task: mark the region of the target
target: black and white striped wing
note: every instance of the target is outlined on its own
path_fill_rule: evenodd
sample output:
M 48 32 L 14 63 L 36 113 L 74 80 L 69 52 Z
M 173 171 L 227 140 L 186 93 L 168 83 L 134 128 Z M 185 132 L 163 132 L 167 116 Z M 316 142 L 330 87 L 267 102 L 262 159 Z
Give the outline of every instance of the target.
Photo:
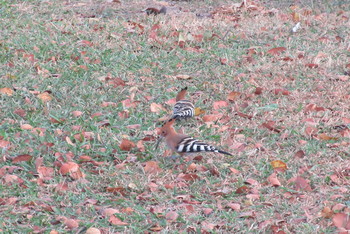
M 173 110 L 173 114 L 172 118 L 177 119 L 181 119 L 193 117 L 195 113 L 194 106 L 190 101 L 186 100 L 179 100 L 175 105 Z
M 195 139 L 191 137 L 186 137 L 188 138 L 185 138 L 178 144 L 177 151 L 181 153 L 187 153 L 206 152 L 218 152 L 218 150 L 213 146 L 209 145 L 206 143 L 199 140 Z

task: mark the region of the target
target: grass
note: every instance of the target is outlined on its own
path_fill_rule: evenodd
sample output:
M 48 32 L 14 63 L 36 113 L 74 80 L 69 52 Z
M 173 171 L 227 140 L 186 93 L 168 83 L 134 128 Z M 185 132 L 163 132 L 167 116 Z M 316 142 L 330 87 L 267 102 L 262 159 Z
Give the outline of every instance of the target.
M 149 16 L 139 12 L 150 5 L 140 1 L 119 4 L 102 1 L 11 1 L 0 1 L 0 12 L 3 30 L 0 36 L 0 88 L 10 88 L 15 92 L 10 96 L 1 92 L 0 139 L 11 143 L 2 149 L 0 200 L 1 208 L 0 227 L 3 232 L 84 232 L 92 226 L 105 233 L 123 232 L 136 233 L 156 231 L 167 232 L 204 232 L 273 233 L 281 230 L 287 233 L 333 233 L 337 230 L 330 218 L 325 218 L 322 209 L 340 204 L 346 205 L 340 212 L 348 212 L 349 159 L 348 138 L 333 129 L 336 125 L 346 124 L 349 117 L 348 85 L 349 55 L 349 3 L 339 1 L 333 5 L 315 1 L 287 9 L 282 3 L 250 11 L 244 8 L 239 11 L 226 13 L 219 9 L 230 10 L 231 1 L 203 1 L 173 2 L 167 15 Z M 150 103 L 162 104 L 169 111 L 173 108 L 165 102 L 175 97 L 178 89 L 189 86 L 189 96 L 197 106 L 206 111 L 206 115 L 215 113 L 213 102 L 224 100 L 230 105 L 217 111 L 224 117 L 210 126 L 203 121 L 202 116 L 176 126 L 189 134 L 213 143 L 234 154 L 234 157 L 206 154 L 198 161 L 189 156 L 174 161 L 164 156 L 165 147 L 155 150 L 153 141 L 143 141 L 145 150 L 122 151 L 119 147 L 124 137 L 136 143 L 149 134 L 156 136 L 155 128 L 161 124 L 157 120 L 167 112 L 154 113 L 150 111 Z M 77 180 L 60 173 L 61 164 L 69 161 L 77 162 L 85 177 Z M 282 186 L 273 188 L 267 179 L 274 171 L 271 165 L 272 160 L 280 160 L 286 163 L 288 168 L 285 172 L 276 174 Z M 312 191 L 297 188 L 290 180 L 298 175 L 309 181 Z M 43 159 L 42 167 L 53 169 L 53 175 L 41 179 L 36 164 L 38 157 Z M 321 140 L 305 133 L 309 126 L 336 139 Z M 293 11 L 300 15 L 302 27 L 295 35 L 289 32 L 295 23 L 292 17 Z M 105 212 L 109 207 L 117 210 L 114 216 L 127 224 L 112 224 Z M 155 175 L 144 170 L 148 161 L 156 161 L 161 171 Z M 23 154 L 31 154 L 32 160 L 14 163 L 12 159 Z M 279 55 L 271 55 L 266 52 L 274 47 L 285 47 L 286 51 Z M 117 86 L 104 77 L 120 78 L 126 82 L 125 86 Z M 274 121 L 279 133 L 260 126 L 268 121 Z M 232 91 L 241 92 L 240 96 L 233 102 L 227 101 L 227 95 Z M 121 103 L 128 98 L 138 102 L 136 107 L 127 108 Z M 46 103 L 37 96 L 47 90 L 53 99 Z M 305 111 L 309 103 L 325 108 L 324 111 Z M 217 11 L 213 18 L 199 18 L 195 14 Z M 97 165 L 79 160 L 83 154 L 103 165 Z M 181 180 L 182 173 L 199 176 L 194 180 Z M 186 39 L 185 48 L 178 47 L 179 33 Z M 274 89 L 287 89 L 291 95 L 274 94 Z M 155 41 L 149 37 L 153 26 L 158 24 Z M 306 153 L 302 159 L 293 155 L 301 149 Z M 239 211 L 228 208 L 231 203 L 240 204 Z M 242 185 L 249 188 L 247 193 L 236 192 Z M 263 87 L 262 95 L 254 95 L 256 87 Z M 253 117 L 249 119 L 237 115 L 237 110 Z M 180 80 L 176 75 L 189 75 L 192 79 Z M 74 220 L 79 223 L 78 227 L 71 226 L 67 220 Z M 234 146 L 242 142 L 246 146 L 240 150 Z M 23 129 L 23 124 L 28 124 L 37 129 Z M 195 41 L 196 35 L 204 36 L 202 41 Z M 314 63 L 319 67 L 311 68 L 304 65 Z M 81 115 L 75 116 L 73 111 L 82 111 Z M 337 175 L 338 183 L 334 182 L 333 175 Z M 232 172 L 232 168 L 240 171 L 236 174 Z M 174 219 L 171 212 L 179 215 Z M 253 179 L 257 184 L 248 184 Z M 280 59 L 290 57 L 292 61 Z M 126 110 L 128 117 L 122 118 Z

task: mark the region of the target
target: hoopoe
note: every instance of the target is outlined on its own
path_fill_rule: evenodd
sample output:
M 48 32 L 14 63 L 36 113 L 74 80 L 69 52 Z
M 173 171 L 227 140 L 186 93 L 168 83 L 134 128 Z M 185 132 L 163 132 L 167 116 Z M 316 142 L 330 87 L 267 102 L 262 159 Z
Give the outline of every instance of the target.
M 186 87 L 183 89 L 177 94 L 176 98 L 176 102 L 173 109 L 173 114 L 171 118 L 169 119 L 186 119 L 194 116 L 195 115 L 195 111 L 194 106 L 189 100 L 185 100 L 185 96 L 187 92 L 187 87 Z
M 175 119 L 171 119 L 163 125 L 160 130 L 160 138 L 157 143 L 156 148 L 157 148 L 161 140 L 164 138 L 168 147 L 173 151 L 174 151 L 180 154 L 181 156 L 186 153 L 210 152 L 220 153 L 228 155 L 233 156 L 233 155 L 227 152 L 218 149 L 213 146 L 184 134 L 180 134 L 176 132 L 173 126 Z

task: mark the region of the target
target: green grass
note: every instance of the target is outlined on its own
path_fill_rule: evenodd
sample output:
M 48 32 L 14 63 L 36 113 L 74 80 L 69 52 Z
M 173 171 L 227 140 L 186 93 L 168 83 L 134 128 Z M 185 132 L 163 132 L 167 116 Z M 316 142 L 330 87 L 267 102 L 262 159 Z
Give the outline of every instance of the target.
M 122 232 L 135 233 L 154 231 L 154 227 L 160 227 L 162 233 L 204 232 L 273 233 L 276 229 L 291 233 L 332 233 L 336 231 L 332 221 L 319 215 L 324 207 L 331 207 L 338 203 L 348 205 L 349 195 L 341 190 L 348 186 L 349 178 L 347 161 L 349 160 L 348 137 L 343 137 L 332 128 L 345 123 L 342 118 L 350 118 L 348 107 L 349 83 L 336 79 L 347 71 L 349 30 L 348 26 L 349 6 L 345 3 L 333 4 L 311 2 L 300 6 L 295 10 L 301 15 L 302 27 L 296 34 L 288 33 L 294 24 L 290 16 L 292 9 L 279 5 L 278 12 L 269 14 L 270 6 L 256 11 L 242 10 L 229 15 L 217 9 L 229 9 L 230 1 L 201 1 L 175 2 L 167 15 L 149 16 L 139 12 L 149 6 L 140 0 L 129 3 L 41 1 L 0 1 L 1 28 L 0 43 L 0 88 L 10 88 L 15 91 L 11 97 L 0 92 L 0 139 L 11 142 L 10 146 L 1 148 L 0 229 L 5 232 L 33 232 L 38 229 L 45 233 L 55 230 L 61 233 L 85 232 L 89 227 L 95 227 L 106 233 Z M 179 89 L 189 86 L 188 97 L 207 114 L 212 114 L 214 101 L 226 100 L 227 94 L 234 90 L 243 94 L 238 99 L 219 111 L 225 116 L 213 126 L 208 126 L 199 115 L 193 120 L 177 124 L 176 129 L 184 128 L 185 133 L 210 142 L 234 154 L 234 157 L 202 153 L 204 159 L 196 162 L 191 155 L 175 161 L 164 156 L 165 147 L 156 150 L 153 141 L 144 141 L 145 151 L 134 149 L 129 152 L 120 150 L 119 145 L 124 137 L 136 143 L 149 134 L 156 136 L 155 128 L 160 126 L 158 119 L 167 112 L 152 113 L 149 106 L 153 102 L 163 105 L 169 112 L 173 107 L 164 103 L 175 96 Z M 78 180 L 59 173 L 60 164 L 68 161 L 77 162 L 85 177 Z M 287 164 L 288 170 L 277 175 L 282 187 L 272 187 L 267 180 L 274 171 L 271 165 L 272 160 L 281 160 Z M 304 131 L 312 117 L 319 132 L 340 138 L 338 140 L 324 141 L 308 136 Z M 35 162 L 38 158 L 43 158 L 43 166 L 54 169 L 54 175 L 40 182 Z M 289 180 L 299 175 L 310 181 L 312 191 L 297 190 Z M 102 211 L 108 208 L 118 209 L 115 216 L 128 225 L 112 225 Z M 144 166 L 147 161 L 156 161 L 162 170 L 158 175 L 145 172 Z M 202 50 L 197 52 L 180 48 L 177 44 L 179 37 L 176 32 L 182 32 L 187 39 L 184 47 Z M 34 156 L 29 162 L 12 163 L 12 158 L 24 154 Z M 80 227 L 69 229 L 59 216 L 78 221 Z M 120 78 L 127 82 L 125 86 L 110 85 L 105 77 Z M 183 181 L 178 177 L 182 173 L 198 174 L 199 180 Z M 268 49 L 282 46 L 288 49 L 280 55 L 268 55 Z M 90 162 L 82 163 L 78 158 L 84 154 L 104 165 L 96 166 Z M 131 98 L 139 102 L 135 108 L 125 108 L 121 102 Z M 309 103 L 327 109 L 320 112 L 304 112 Z M 260 125 L 273 120 L 280 133 L 273 132 Z M 37 94 L 50 91 L 52 100 L 47 103 L 39 99 Z M 220 11 L 212 18 L 198 18 L 194 14 L 215 11 Z M 151 28 L 158 22 L 157 41 L 150 39 Z M 280 88 L 289 90 L 292 95 L 274 95 L 273 90 Z M 239 194 L 235 191 L 244 184 L 251 189 L 248 194 Z M 174 210 L 179 215 L 175 221 L 167 220 L 165 215 Z M 41 129 L 43 133 L 22 129 L 23 123 Z M 235 211 L 228 207 L 229 202 L 241 204 L 241 210 Z M 251 120 L 236 115 L 237 108 L 241 112 L 254 116 Z M 191 40 L 187 33 L 204 36 L 202 41 Z M 293 156 L 299 150 L 305 151 L 305 157 L 300 159 Z M 339 185 L 330 180 L 332 174 L 339 174 Z M 176 79 L 176 75 L 190 75 L 192 79 L 184 80 Z M 243 150 L 237 150 L 233 145 L 240 142 L 246 145 Z M 80 138 L 85 132 L 93 132 L 92 139 Z M 57 185 L 63 183 L 68 185 L 68 190 L 57 190 Z M 256 87 L 263 87 L 262 95 L 253 95 Z M 320 67 L 311 69 L 304 66 L 309 63 L 317 63 Z M 122 193 L 108 192 L 107 188 L 121 188 Z M 249 63 L 248 52 L 253 47 L 256 51 Z M 246 185 L 248 178 L 257 181 L 258 185 Z M 123 119 L 118 115 L 127 110 L 130 117 Z M 72 111 L 82 111 L 82 116 L 74 117 Z M 234 23 L 230 17 L 239 15 L 240 20 Z M 188 169 L 193 162 L 197 165 L 196 171 Z M 9 182 L 15 175 L 23 181 Z M 220 63 L 221 57 L 228 60 L 227 66 Z M 319 41 L 322 36 L 329 37 L 329 42 Z M 206 208 L 214 209 L 210 214 L 203 214 Z M 305 9 L 312 10 L 310 15 L 302 15 Z M 239 170 L 239 174 L 232 173 L 230 167 Z M 259 194 L 257 199 L 250 198 L 250 194 Z M 335 148 L 332 144 L 346 142 Z M 102 106 L 107 101 L 115 105 Z M 141 128 L 129 128 L 138 123 Z M 294 61 L 281 60 L 287 56 Z M 180 11 L 179 6 L 191 12 Z M 338 41 L 335 36 L 340 36 L 344 40 Z M 26 115 L 18 115 L 20 109 Z M 230 129 L 221 131 L 226 125 Z

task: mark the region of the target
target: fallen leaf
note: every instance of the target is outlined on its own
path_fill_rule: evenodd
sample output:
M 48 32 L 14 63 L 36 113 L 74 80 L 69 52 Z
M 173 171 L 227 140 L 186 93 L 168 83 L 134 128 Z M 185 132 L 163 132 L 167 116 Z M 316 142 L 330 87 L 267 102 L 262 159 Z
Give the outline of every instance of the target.
M 318 138 L 318 139 L 327 141 L 332 140 L 336 140 L 340 139 L 336 137 L 331 137 L 324 133 L 322 133 L 317 136 Z
M 305 128 L 305 132 L 307 136 L 311 137 L 315 135 L 318 131 L 318 129 L 314 127 L 310 126 L 309 126 Z
M 198 107 L 196 108 L 195 109 L 195 116 L 198 116 L 202 114 L 205 114 L 205 110 L 202 109 Z
M 99 229 L 92 227 L 91 227 L 87 229 L 85 233 L 86 234 L 101 234 L 101 231 Z
M 216 110 L 220 109 L 221 108 L 229 106 L 227 105 L 229 104 L 225 101 L 217 101 L 213 103 L 213 109 Z
M 79 165 L 73 162 L 69 162 L 62 164 L 62 165 L 59 171 L 60 173 L 60 174 L 64 175 L 68 173 L 75 172 L 79 170 Z
M 167 213 L 165 217 L 166 219 L 173 222 L 177 220 L 178 216 L 179 216 L 177 212 L 173 211 L 171 211 Z
M 301 158 L 303 158 L 305 156 L 305 152 L 302 150 L 297 151 L 294 155 L 294 157 Z
M 278 89 L 274 89 L 273 91 L 275 95 L 281 94 L 287 96 L 291 94 L 288 90 L 279 88 Z
M 227 99 L 230 101 L 232 101 L 232 102 L 237 100 L 241 94 L 240 92 L 233 91 L 231 92 L 227 95 Z
M 267 51 L 268 54 L 273 55 L 278 55 L 287 50 L 286 49 L 285 47 L 275 47 L 277 48 L 273 48 Z
M 144 168 L 145 172 L 148 173 L 153 174 L 161 172 L 162 170 L 159 166 L 157 162 L 155 161 L 150 161 L 146 162 L 146 164 Z
M 52 96 L 47 92 L 43 92 L 43 93 L 37 95 L 37 97 L 43 101 L 44 102 L 48 102 L 52 100 Z
M 228 203 L 227 206 L 232 209 L 236 211 L 239 211 L 241 208 L 240 204 L 236 203 Z
M 34 128 L 29 124 L 23 124 L 22 126 L 21 124 L 21 129 L 26 130 L 30 130 Z
M 312 189 L 310 185 L 309 186 L 309 182 L 300 176 L 297 176 L 295 179 L 295 189 L 299 191 L 299 190 L 308 191 L 312 191 Z
M 136 147 L 136 144 L 133 142 L 127 139 L 123 139 L 119 147 L 120 147 L 121 150 L 126 151 L 130 151 L 132 148 Z
M 222 114 L 215 114 L 217 115 L 211 114 L 213 115 L 207 115 L 203 116 L 203 121 L 206 122 L 214 122 L 218 120 L 222 117 Z
M 64 225 L 65 224 L 67 228 L 72 229 L 79 227 L 79 225 L 78 221 L 77 221 L 73 219 L 67 219 L 64 221 Z
M 110 208 L 105 208 L 107 209 L 103 209 L 101 213 L 104 217 L 109 217 L 117 213 L 121 213 L 120 212 L 118 209 Z
M 23 155 L 16 156 L 16 157 L 12 159 L 12 163 L 16 163 L 26 161 L 30 161 L 32 158 L 33 157 L 27 154 L 23 154 Z
M 80 111 L 72 111 L 72 115 L 75 117 L 78 117 L 82 115 L 84 113 Z
M 242 186 L 238 188 L 237 189 L 235 192 L 237 194 L 245 194 L 249 192 L 250 190 L 250 188 L 245 185 L 243 186 Z
M 4 88 L 0 88 L 0 93 L 5 94 L 8 96 L 12 96 L 14 92 L 13 89 L 6 87 Z
M 317 68 L 318 66 L 318 64 L 309 63 L 304 65 L 307 67 L 310 68 Z
M 185 80 L 193 78 L 192 77 L 188 75 L 176 75 L 176 78 L 178 79 Z
M 153 112 L 158 114 L 162 111 L 166 111 L 166 109 L 160 104 L 155 103 L 151 103 L 150 108 L 151 112 Z
M 335 213 L 333 217 L 333 222 L 334 226 L 335 226 L 340 229 L 350 230 L 350 216 L 344 213 Z
M 329 207 L 324 207 L 321 213 L 321 217 L 326 218 L 328 219 L 332 217 L 334 213 Z
M 180 174 L 179 174 L 177 178 L 180 180 L 188 181 L 192 181 L 196 180 L 200 178 L 198 175 L 194 174 L 186 174 L 182 173 Z
M 287 164 L 280 160 L 275 160 L 271 162 L 272 167 L 275 169 L 279 169 L 283 170 L 283 171 L 288 169 L 287 166 Z
M 75 145 L 67 135 L 65 138 L 66 142 L 70 145 L 75 146 Z
M 110 216 L 108 220 L 111 224 L 119 226 L 125 226 L 129 224 L 127 223 L 122 221 L 118 218 L 113 215 L 111 216 Z
M 268 178 L 268 180 L 272 186 L 277 187 L 281 186 L 281 184 L 279 180 L 278 181 L 276 173 L 272 173 Z
M 255 92 L 254 90 L 254 94 L 258 95 L 262 94 L 263 88 L 260 87 L 256 87 Z

